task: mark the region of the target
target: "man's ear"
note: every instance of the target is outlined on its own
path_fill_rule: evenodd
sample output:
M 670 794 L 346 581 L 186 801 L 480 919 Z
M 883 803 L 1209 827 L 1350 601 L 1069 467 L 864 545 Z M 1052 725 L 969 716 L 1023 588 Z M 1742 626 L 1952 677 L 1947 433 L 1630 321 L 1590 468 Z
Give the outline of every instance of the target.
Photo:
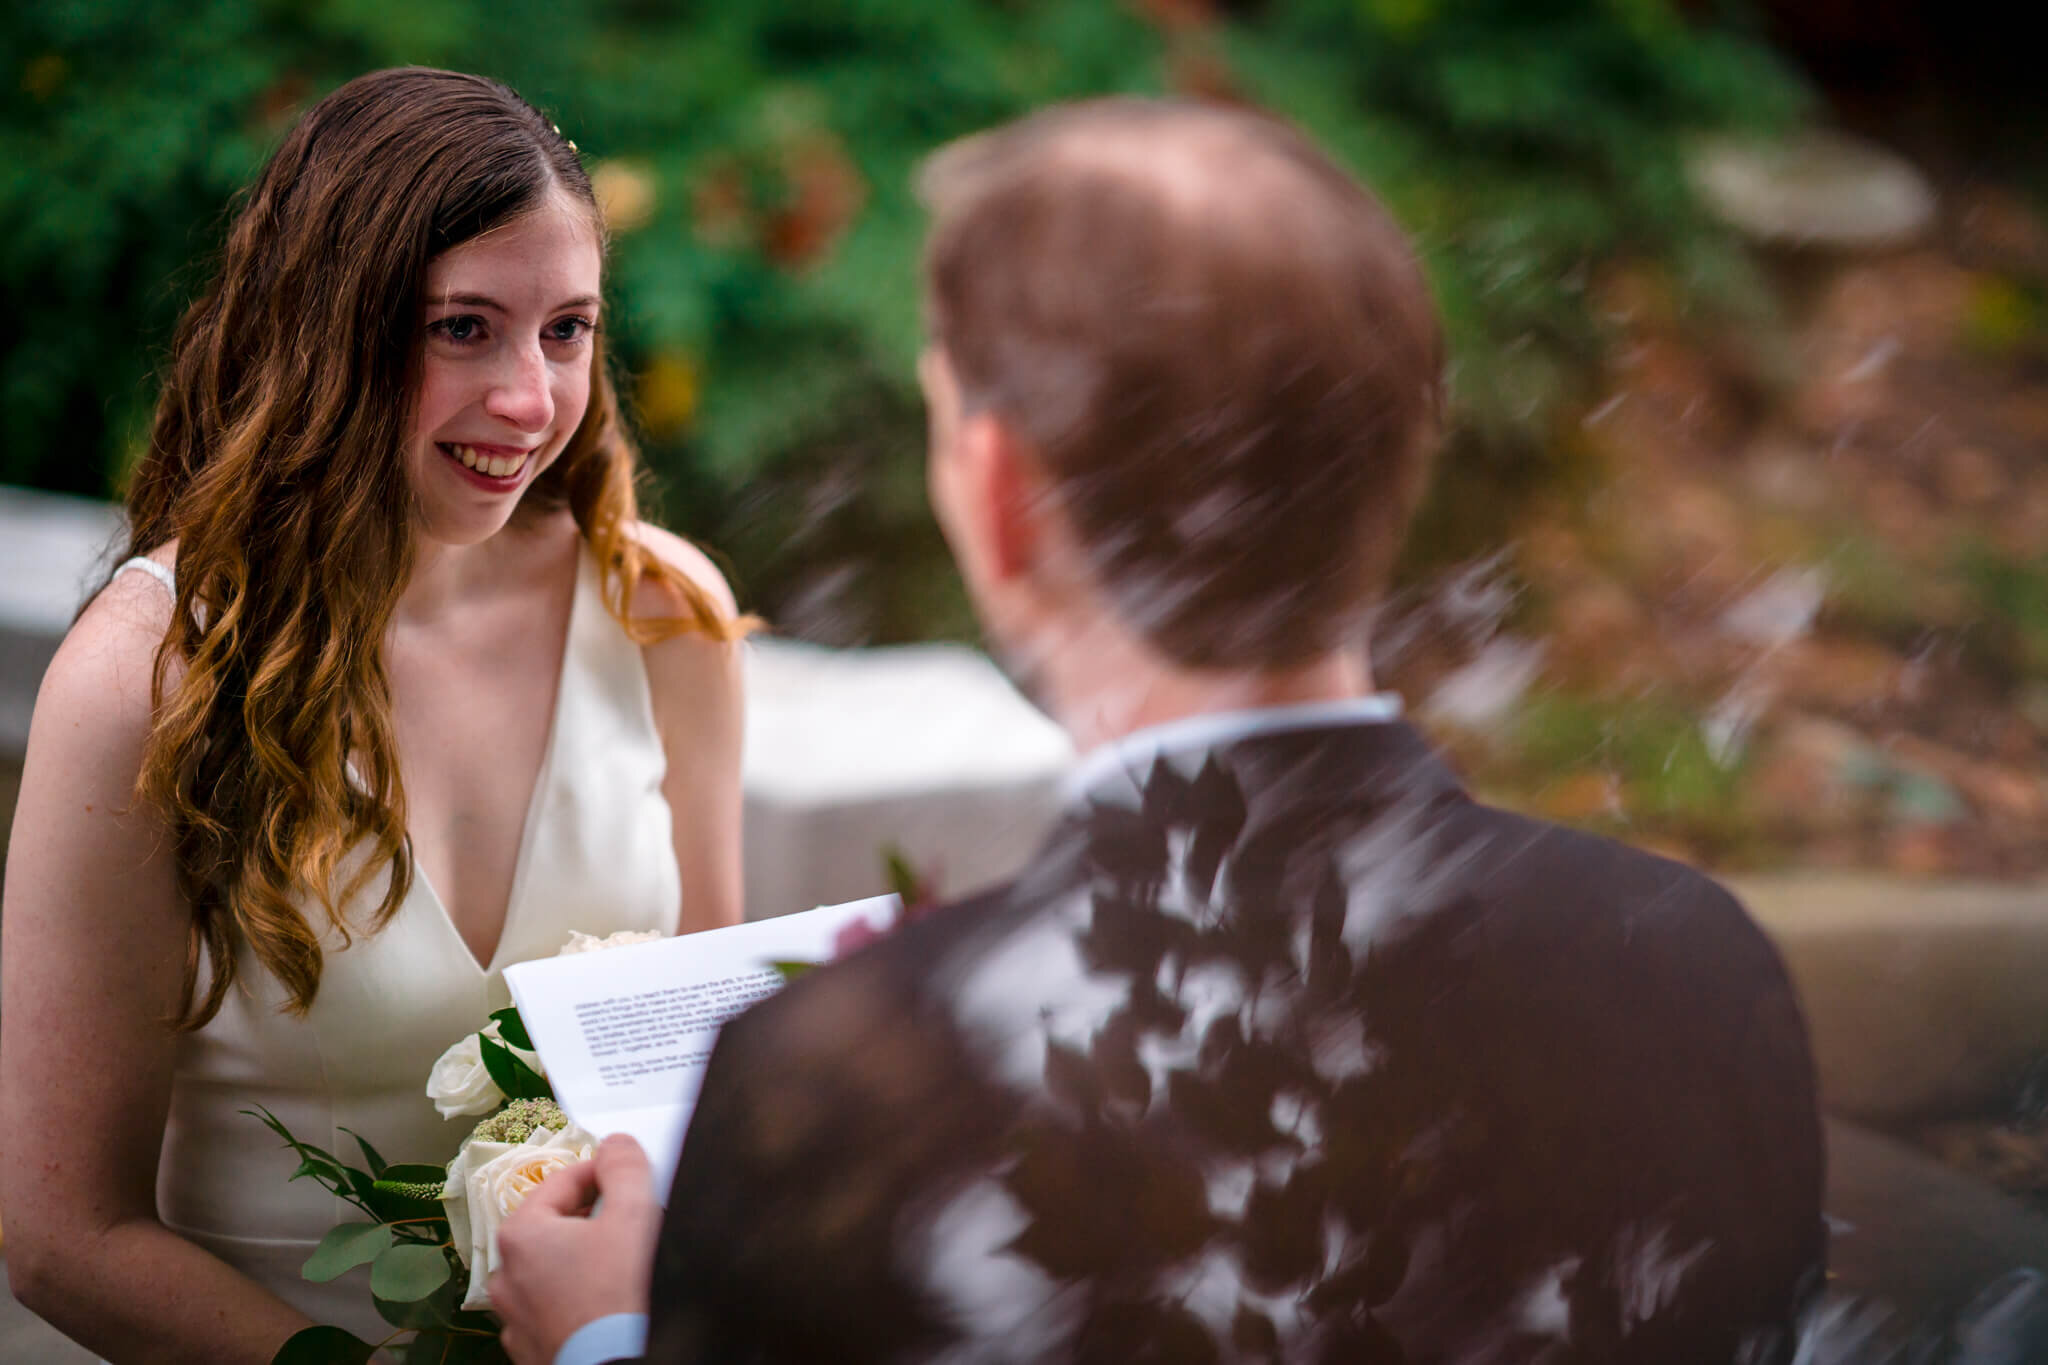
M 998 581 L 1031 574 L 1043 549 L 1050 482 L 1032 447 L 993 413 L 982 412 L 966 419 L 961 430 L 960 453 L 965 466 L 967 514 L 973 521 L 988 573 Z

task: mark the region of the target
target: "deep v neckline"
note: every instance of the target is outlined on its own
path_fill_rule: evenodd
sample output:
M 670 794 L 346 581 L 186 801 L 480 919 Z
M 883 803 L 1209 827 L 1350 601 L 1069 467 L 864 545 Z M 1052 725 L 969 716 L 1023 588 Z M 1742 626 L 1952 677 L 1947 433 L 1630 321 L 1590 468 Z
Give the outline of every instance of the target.
M 570 608 L 557 667 L 553 700 L 543 754 L 527 804 L 498 935 L 487 958 L 479 960 L 417 856 L 412 857 L 414 884 L 427 895 L 442 925 L 479 976 L 486 976 L 498 969 L 500 956 L 511 934 L 529 872 L 539 815 L 553 775 L 557 745 L 574 670 L 570 666 L 584 600 L 589 556 L 579 544 Z

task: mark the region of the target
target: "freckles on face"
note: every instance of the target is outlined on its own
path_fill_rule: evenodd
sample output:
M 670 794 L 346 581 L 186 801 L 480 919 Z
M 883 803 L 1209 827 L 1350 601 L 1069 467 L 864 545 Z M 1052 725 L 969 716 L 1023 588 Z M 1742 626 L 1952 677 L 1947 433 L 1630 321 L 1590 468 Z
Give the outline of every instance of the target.
M 422 303 L 421 367 L 407 460 L 429 533 L 464 541 L 487 535 L 509 515 L 519 493 L 559 455 L 580 424 L 589 405 L 601 276 L 601 254 L 593 224 L 582 205 L 557 196 L 531 212 L 438 256 L 429 266 Z

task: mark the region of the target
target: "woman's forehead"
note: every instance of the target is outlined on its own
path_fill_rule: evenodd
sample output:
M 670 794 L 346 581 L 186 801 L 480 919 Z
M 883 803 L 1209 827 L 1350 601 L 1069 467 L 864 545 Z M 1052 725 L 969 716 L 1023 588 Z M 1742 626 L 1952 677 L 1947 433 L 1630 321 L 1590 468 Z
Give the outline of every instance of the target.
M 544 204 L 444 252 L 430 262 L 425 281 L 426 303 L 455 302 L 466 296 L 486 298 L 511 308 L 521 305 L 548 308 L 570 298 L 596 297 L 602 277 L 602 247 L 589 210 L 561 195 L 552 195 Z

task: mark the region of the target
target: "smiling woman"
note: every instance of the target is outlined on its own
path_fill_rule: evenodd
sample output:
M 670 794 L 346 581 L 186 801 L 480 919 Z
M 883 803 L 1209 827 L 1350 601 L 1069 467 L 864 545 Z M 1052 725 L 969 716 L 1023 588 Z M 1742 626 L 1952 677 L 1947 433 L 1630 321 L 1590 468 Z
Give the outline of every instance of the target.
M 602 252 L 592 217 L 574 199 L 555 191 L 538 207 L 501 229 L 451 249 L 428 266 L 420 387 L 408 455 L 423 533 L 437 541 L 470 545 L 497 532 L 517 505 L 517 493 L 552 464 L 588 408 Z
M 236 217 L 213 283 L 183 321 L 129 505 L 131 555 L 81 614 L 47 675 L 34 716 L 5 886 L 0 1178 L 11 1284 L 22 1301 L 109 1360 L 264 1361 L 311 1319 L 383 1336 L 360 1286 L 309 1286 L 298 1268 L 338 1212 L 243 1111 L 260 1104 L 319 1146 L 340 1146 L 343 1129 L 429 1161 L 458 1143 L 419 1090 L 435 1056 L 506 1000 L 504 966 L 555 951 L 568 933 L 703 928 L 739 917 L 737 641 L 748 625 L 703 554 L 636 518 L 634 461 L 604 364 L 602 223 L 575 147 L 516 93 L 483 78 L 413 68 L 359 77 L 312 108 L 261 172 Z

